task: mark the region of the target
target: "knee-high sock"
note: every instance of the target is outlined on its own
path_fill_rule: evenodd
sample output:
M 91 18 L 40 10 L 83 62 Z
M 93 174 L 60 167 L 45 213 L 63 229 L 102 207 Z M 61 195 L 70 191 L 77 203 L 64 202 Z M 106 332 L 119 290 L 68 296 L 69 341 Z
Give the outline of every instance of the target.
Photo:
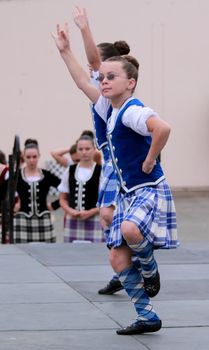
M 143 284 L 143 280 L 142 276 L 137 268 L 133 265 L 132 266 L 124 270 L 120 273 L 118 273 L 118 276 L 123 286 L 127 293 L 130 297 L 132 302 L 133 302 L 138 316 L 137 319 L 144 320 L 144 321 L 152 319 L 159 319 L 155 312 L 148 296 L 144 289 Z
M 137 271 L 138 269 L 140 273 L 142 272 L 141 265 L 140 261 L 138 257 L 134 255 L 132 258 L 132 262 L 133 264 L 137 269 Z M 119 280 L 118 274 L 114 274 L 112 278 L 112 280 Z
M 158 269 L 156 259 L 155 261 L 153 250 L 153 246 L 147 239 L 143 239 L 145 240 L 141 241 L 137 244 L 129 244 L 130 249 L 137 255 L 139 259 L 141 264 L 142 272 L 144 278 L 152 278 L 156 273 Z

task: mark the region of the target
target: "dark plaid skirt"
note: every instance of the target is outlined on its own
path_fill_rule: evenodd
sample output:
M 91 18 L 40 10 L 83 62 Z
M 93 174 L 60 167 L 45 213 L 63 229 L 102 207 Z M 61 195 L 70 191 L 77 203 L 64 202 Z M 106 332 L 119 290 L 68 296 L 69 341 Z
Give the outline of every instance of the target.
M 23 213 L 17 213 L 14 217 L 14 243 L 42 242 L 52 243 L 56 242 L 56 238 L 53 225 L 51 219 L 51 213 L 44 213 L 41 217 L 34 215 L 32 217 L 28 217 Z
M 99 215 L 96 215 L 86 220 L 76 219 L 72 219 L 68 214 L 65 220 L 64 237 L 64 242 L 83 241 L 87 241 L 96 243 L 105 242 L 105 238 L 102 231 Z

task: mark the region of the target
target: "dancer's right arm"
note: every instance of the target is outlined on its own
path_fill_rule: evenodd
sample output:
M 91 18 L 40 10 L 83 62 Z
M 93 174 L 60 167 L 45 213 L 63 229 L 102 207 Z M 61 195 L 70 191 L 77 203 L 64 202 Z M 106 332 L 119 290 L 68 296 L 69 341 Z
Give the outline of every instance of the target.
M 60 25 L 57 25 L 57 34 L 52 34 L 53 37 L 55 41 L 57 47 L 60 52 L 60 54 L 66 65 L 69 71 L 72 78 L 76 84 L 78 88 L 82 90 L 87 97 L 94 103 L 98 100 L 100 94 L 97 88 L 91 84 L 89 75 L 85 72 L 85 71 L 80 65 L 74 55 L 71 49 L 70 44 L 69 33 L 67 24 L 65 24 L 64 29 L 60 29 Z

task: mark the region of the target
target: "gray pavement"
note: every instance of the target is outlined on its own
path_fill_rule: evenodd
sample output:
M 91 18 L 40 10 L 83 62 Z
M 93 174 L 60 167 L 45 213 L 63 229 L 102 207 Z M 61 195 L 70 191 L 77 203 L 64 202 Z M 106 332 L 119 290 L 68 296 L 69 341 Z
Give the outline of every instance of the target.
M 62 244 L 62 212 L 58 211 L 55 216 L 55 222 L 58 234 L 58 243 L 50 244 L 0 245 L 0 350 L 46 350 L 50 349 L 63 350 L 67 349 L 92 350 L 120 350 L 175 350 L 208 350 L 209 345 L 209 193 L 176 193 L 175 197 L 179 224 L 179 237 L 181 241 L 181 245 L 178 249 L 170 251 L 156 251 L 156 257 L 158 261 L 161 275 L 162 287 L 160 293 L 153 300 L 154 308 L 163 320 L 163 327 L 158 333 L 129 336 L 118 336 L 115 331 L 119 327 L 127 325 L 135 319 L 135 311 L 124 291 L 112 296 L 102 296 L 97 294 L 97 290 L 105 284 L 113 274 L 108 262 L 107 250 L 104 244 Z

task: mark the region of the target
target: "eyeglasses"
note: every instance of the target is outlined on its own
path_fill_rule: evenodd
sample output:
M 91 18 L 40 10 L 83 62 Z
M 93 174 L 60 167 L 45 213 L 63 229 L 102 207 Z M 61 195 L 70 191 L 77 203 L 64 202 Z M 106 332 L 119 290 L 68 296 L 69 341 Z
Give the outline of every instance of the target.
M 120 78 L 128 79 L 127 77 L 123 77 L 119 75 L 117 75 L 113 73 L 109 73 L 105 76 L 104 74 L 100 73 L 98 77 L 96 79 L 97 81 L 102 82 L 105 78 L 109 81 L 113 80 L 117 77 L 122 77 Z

